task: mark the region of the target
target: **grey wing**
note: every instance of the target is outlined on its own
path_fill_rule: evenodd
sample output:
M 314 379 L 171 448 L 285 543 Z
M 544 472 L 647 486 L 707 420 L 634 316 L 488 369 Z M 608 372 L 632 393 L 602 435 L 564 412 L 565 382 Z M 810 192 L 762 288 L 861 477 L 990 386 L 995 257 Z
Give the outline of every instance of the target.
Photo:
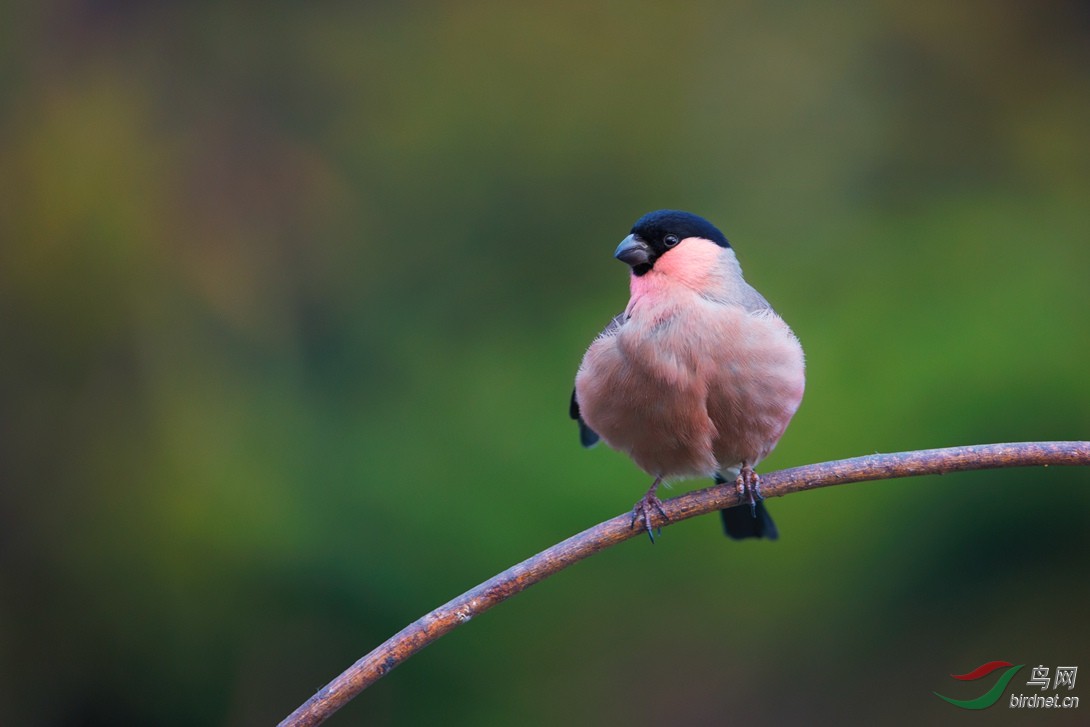
M 741 304 L 748 312 L 753 313 L 763 311 L 773 311 L 772 307 L 764 297 L 752 286 L 746 285 L 742 292 Z
M 580 442 L 583 447 L 588 448 L 593 447 L 600 439 L 599 435 L 587 425 L 581 416 L 575 390 L 573 386 L 569 409 L 569 414 L 572 419 L 577 421 L 579 428 Z M 614 335 L 621 325 L 627 320 L 624 312 L 613 318 L 601 333 L 594 340 L 604 337 Z
M 724 291 L 710 291 L 701 295 L 707 300 L 720 304 L 737 306 L 741 307 L 749 313 L 774 312 L 770 304 L 758 291 L 743 280 L 739 279 L 737 288 L 728 294 Z

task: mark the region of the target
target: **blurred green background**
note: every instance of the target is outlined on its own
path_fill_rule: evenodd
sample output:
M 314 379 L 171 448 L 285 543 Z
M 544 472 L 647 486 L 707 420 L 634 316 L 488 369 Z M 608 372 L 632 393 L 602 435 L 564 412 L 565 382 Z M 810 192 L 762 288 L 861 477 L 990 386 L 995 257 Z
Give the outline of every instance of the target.
M 794 327 L 808 353 L 807 399 L 765 470 L 876 452 L 998 441 L 1090 438 L 1090 18 L 1085 2 L 599 3 L 265 3 L 261 5 L 113 1 L 5 4 L 0 26 L 0 723 L 14 725 L 273 724 L 367 651 L 428 610 L 544 547 L 629 508 L 649 482 L 622 454 L 581 450 L 566 411 L 574 371 L 589 340 L 627 300 L 627 270 L 610 255 L 636 217 L 672 206 L 707 215 L 731 238 L 750 280 Z M 715 516 L 669 528 L 655 547 L 638 538 L 569 569 L 435 643 L 350 703 L 332 724 L 479 724 L 1074 723 L 1073 713 L 960 712 L 931 694 L 975 698 L 984 688 L 948 678 L 990 660 L 1090 668 L 1090 471 L 1050 467 L 828 488 L 771 502 L 780 542 L 727 542 Z

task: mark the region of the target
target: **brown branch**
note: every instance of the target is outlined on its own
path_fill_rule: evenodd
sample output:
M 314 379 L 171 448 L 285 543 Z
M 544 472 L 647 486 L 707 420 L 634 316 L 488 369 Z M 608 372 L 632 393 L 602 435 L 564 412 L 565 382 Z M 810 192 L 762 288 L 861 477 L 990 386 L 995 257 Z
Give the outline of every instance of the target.
M 421 649 L 453 629 L 530 586 L 584 558 L 643 532 L 632 526 L 630 512 L 594 526 L 514 566 L 418 619 L 352 665 L 280 723 L 280 727 L 319 725 L 352 698 Z M 961 471 L 1025 466 L 1090 465 L 1090 442 L 1037 442 L 969 446 L 866 456 L 811 465 L 761 475 L 761 490 L 764 497 L 778 497 L 794 492 L 847 483 Z M 661 518 L 656 512 L 655 523 L 664 526 L 741 503 L 733 482 L 684 494 L 663 503 L 669 522 L 659 522 Z

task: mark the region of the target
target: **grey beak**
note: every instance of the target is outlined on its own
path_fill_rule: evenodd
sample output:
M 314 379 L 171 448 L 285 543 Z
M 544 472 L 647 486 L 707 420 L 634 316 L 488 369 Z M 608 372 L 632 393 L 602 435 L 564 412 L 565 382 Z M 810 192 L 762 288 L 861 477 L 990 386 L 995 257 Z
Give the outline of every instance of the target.
M 640 238 L 632 234 L 630 234 L 622 241 L 616 250 L 613 256 L 632 267 L 649 263 L 650 259 L 650 251 L 648 245 Z

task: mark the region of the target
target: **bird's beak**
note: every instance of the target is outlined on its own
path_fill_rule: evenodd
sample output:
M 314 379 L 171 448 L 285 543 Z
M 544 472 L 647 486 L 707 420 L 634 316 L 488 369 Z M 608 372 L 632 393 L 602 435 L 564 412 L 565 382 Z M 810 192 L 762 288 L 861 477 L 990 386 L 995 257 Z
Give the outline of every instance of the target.
M 618 259 L 632 267 L 640 265 L 647 265 L 650 261 L 650 251 L 647 243 L 635 235 L 630 233 L 620 244 L 616 250 L 614 256 Z

